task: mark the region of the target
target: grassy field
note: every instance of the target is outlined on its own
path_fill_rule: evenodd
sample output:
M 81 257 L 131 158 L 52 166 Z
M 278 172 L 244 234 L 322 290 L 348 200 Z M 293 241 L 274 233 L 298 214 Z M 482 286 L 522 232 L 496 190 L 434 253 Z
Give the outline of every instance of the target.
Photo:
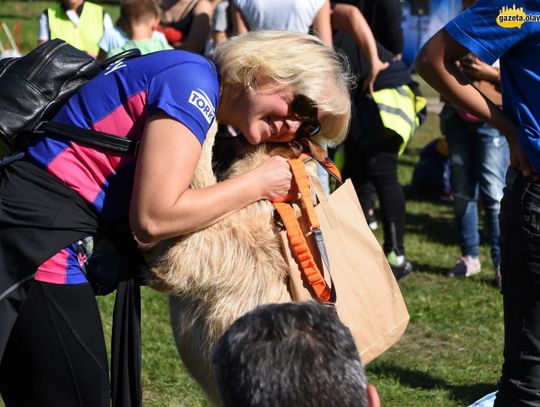
M 483 395 L 494 390 L 502 361 L 502 341 L 503 333 L 501 296 L 493 284 L 493 274 L 487 245 L 481 246 L 481 260 L 485 270 L 467 280 L 450 279 L 444 274 L 460 254 L 453 219 L 451 203 L 439 201 L 421 201 L 408 199 L 407 206 L 406 251 L 416 271 L 399 283 L 412 318 L 403 339 L 391 349 L 367 366 L 368 379 L 378 387 L 384 407 L 439 407 L 466 406 Z M 143 343 L 143 371 L 144 405 L 148 407 L 202 407 L 208 405 L 198 387 L 185 372 L 175 349 L 169 325 L 166 297 L 147 288 L 142 289 Z M 10 2 L 0 0 L 0 21 L 6 21 L 11 29 L 18 20 L 22 26 L 23 52 L 27 51 L 35 44 L 37 15 L 51 3 L 31 2 Z M 405 188 L 410 184 L 413 169 L 421 148 L 432 139 L 440 136 L 436 114 L 430 114 L 426 123 L 417 131 L 407 151 L 400 160 L 399 169 L 400 179 Z M 110 335 L 110 318 L 113 300 L 111 296 L 99 299 L 106 331 Z M 427 96 L 436 97 L 433 91 L 424 86 Z M 115 18 L 118 8 L 107 6 Z M 381 239 L 380 229 L 375 234 Z

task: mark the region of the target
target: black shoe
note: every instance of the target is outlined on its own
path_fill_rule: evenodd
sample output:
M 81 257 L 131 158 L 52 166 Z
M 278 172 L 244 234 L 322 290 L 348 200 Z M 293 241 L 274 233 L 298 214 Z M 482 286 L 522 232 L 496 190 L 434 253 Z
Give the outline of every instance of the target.
M 396 255 L 395 251 L 393 251 L 386 256 L 388 260 L 391 268 L 396 280 L 399 280 L 410 274 L 413 270 L 412 264 L 402 255 Z

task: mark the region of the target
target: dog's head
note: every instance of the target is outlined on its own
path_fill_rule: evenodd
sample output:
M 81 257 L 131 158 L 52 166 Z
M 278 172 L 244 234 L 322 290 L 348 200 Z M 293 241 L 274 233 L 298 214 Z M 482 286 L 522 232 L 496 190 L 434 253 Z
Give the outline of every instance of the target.
M 216 177 L 218 182 L 228 178 L 235 173 L 240 173 L 244 171 L 236 170 L 232 171 L 233 166 L 240 162 L 244 163 L 242 166 L 245 171 L 252 169 L 270 156 L 279 155 L 288 159 L 296 158 L 303 154 L 307 154 L 322 162 L 327 156 L 326 151 L 317 144 L 306 138 L 299 139 L 286 143 L 264 143 L 257 145 L 251 145 L 242 135 L 234 136 L 218 132 L 214 142 L 212 153 L 212 169 Z

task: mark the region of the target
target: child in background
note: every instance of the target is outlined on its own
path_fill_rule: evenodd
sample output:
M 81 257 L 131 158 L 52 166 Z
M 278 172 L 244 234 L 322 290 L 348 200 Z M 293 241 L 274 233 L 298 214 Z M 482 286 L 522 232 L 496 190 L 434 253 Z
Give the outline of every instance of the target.
M 172 48 L 168 43 L 164 35 L 154 29 L 159 25 L 160 8 L 154 0 L 126 0 L 121 3 L 120 17 L 115 27 L 105 32 L 99 43 L 100 51 L 97 58 L 101 60 L 129 49 L 138 48 L 143 54 Z

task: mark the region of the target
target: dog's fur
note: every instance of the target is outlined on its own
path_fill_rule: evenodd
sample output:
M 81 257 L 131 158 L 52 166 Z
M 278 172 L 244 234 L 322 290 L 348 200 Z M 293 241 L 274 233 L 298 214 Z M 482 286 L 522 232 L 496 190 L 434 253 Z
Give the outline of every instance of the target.
M 151 285 L 155 288 L 170 294 L 170 314 L 173 331 L 179 353 L 186 367 L 214 403 L 219 403 L 211 361 L 211 355 L 215 344 L 224 331 L 239 317 L 261 304 L 290 301 L 287 283 L 288 267 L 283 255 L 271 203 L 267 201 L 259 201 L 237 212 L 208 228 L 165 243 L 161 248 L 162 254 L 154 264 Z M 251 146 L 241 138 L 218 139 L 214 146 L 214 136 L 209 134 L 197 169 L 191 187 L 200 188 L 214 184 L 220 180 L 246 172 L 276 154 L 289 158 L 297 157 L 305 147 L 298 143 Z M 212 147 L 214 156 L 212 165 Z

